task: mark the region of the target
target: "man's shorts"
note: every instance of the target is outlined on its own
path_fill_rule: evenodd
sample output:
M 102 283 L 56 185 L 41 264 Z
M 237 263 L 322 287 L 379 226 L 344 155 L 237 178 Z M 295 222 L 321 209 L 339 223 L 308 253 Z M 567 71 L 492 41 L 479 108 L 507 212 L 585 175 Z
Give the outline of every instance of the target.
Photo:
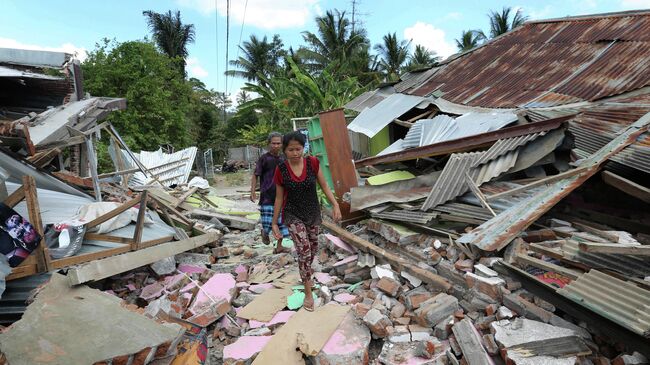
M 274 207 L 273 205 L 261 205 L 260 208 L 261 218 L 261 223 L 264 230 L 266 234 L 272 234 L 272 223 Z M 289 232 L 287 228 L 283 223 L 282 218 L 282 214 L 279 215 L 278 222 L 279 228 L 284 238 L 285 237 L 290 237 Z

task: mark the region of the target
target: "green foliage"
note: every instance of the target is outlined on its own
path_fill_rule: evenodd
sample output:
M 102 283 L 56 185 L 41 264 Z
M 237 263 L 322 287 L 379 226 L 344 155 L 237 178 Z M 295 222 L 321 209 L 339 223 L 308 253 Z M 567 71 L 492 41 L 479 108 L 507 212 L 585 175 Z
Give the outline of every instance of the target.
M 395 81 L 399 80 L 399 76 L 409 56 L 409 51 L 410 41 L 403 40 L 399 41 L 397 40 L 396 33 L 388 33 L 383 38 L 383 44 L 379 44 L 375 46 L 375 50 L 379 53 L 380 59 L 380 68 L 384 73 L 385 81 Z
M 275 74 L 281 67 L 281 62 L 286 52 L 283 49 L 283 43 L 277 33 L 270 42 L 265 35 L 261 40 L 254 35 L 251 35 L 249 41 L 245 41 L 239 48 L 242 54 L 237 60 L 231 60 L 229 64 L 239 69 L 236 70 L 228 70 L 225 75 L 240 77 L 252 82 L 262 82 L 258 75 L 268 78 Z
M 436 55 L 435 51 L 430 51 L 421 45 L 416 45 L 414 52 L 410 57 L 408 64 L 406 66 L 406 70 L 409 71 L 431 67 L 435 65 L 440 61 L 440 57 Z
M 256 124 L 250 125 L 246 125 L 242 128 L 238 130 L 239 135 L 238 142 L 242 145 L 250 145 L 259 147 L 263 147 L 267 145 L 267 136 L 272 132 L 279 129 L 271 123 L 262 121 Z
M 185 76 L 185 59 L 188 55 L 187 45 L 194 42 L 195 38 L 194 24 L 183 24 L 181 20 L 180 10 L 175 13 L 170 10 L 166 13 L 161 14 L 153 11 L 143 11 L 143 15 L 147 18 L 147 22 L 149 27 L 152 32 L 154 40 L 162 52 L 175 61 L 176 64 L 182 75 Z
M 504 7 L 501 12 L 491 11 L 489 15 L 490 27 L 490 37 L 493 38 L 506 33 L 521 25 L 527 21 L 528 17 L 523 15 L 521 9 L 517 9 L 511 20 L 510 15 L 513 9 L 509 7 Z
M 465 52 L 470 50 L 476 47 L 486 40 L 484 33 L 480 30 L 466 30 L 468 31 L 463 31 L 460 38 L 455 40 L 457 48 L 461 52 Z
M 169 143 L 180 149 L 190 144 L 189 123 L 186 117 L 191 110 L 192 100 L 192 88 L 178 73 L 173 60 L 159 52 L 151 42 L 131 41 L 123 43 L 111 42 L 105 39 L 103 43 L 96 46 L 82 65 L 85 89 L 93 95 L 112 97 L 127 98 L 128 108 L 123 111 L 111 113 L 109 119 L 123 137 L 132 150 L 156 150 L 159 145 Z

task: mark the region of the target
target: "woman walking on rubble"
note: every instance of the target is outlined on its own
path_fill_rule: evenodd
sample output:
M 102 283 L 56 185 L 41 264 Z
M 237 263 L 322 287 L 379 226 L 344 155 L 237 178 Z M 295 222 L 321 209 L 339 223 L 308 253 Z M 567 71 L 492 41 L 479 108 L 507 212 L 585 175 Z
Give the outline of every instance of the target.
M 283 211 L 283 221 L 288 228 L 298 254 L 299 270 L 301 279 L 305 288 L 305 298 L 303 307 L 310 312 L 315 308 L 312 293 L 312 262 L 317 253 L 319 226 L 321 222 L 321 214 L 316 185 L 317 181 L 332 206 L 332 215 L 335 222 L 341 220 L 341 213 L 337 202 L 327 184 L 317 158 L 311 156 L 303 157 L 304 146 L 306 141 L 305 136 L 299 132 L 287 133 L 283 138 L 283 151 L 287 159 L 277 166 L 274 177 L 276 185 L 276 195 L 272 225 L 272 229 L 276 239 L 282 237 L 278 224 L 279 213 Z

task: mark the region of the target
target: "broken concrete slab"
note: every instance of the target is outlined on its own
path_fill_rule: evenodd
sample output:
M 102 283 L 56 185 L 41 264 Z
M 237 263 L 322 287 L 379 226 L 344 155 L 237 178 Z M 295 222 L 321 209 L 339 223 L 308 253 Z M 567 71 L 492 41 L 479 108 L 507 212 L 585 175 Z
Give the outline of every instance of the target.
M 319 353 L 346 316 L 350 307 L 331 303 L 317 308 L 312 312 L 301 309 L 283 326 L 278 330 L 253 363 L 258 365 L 277 364 L 285 365 L 304 364 L 302 354 L 313 357 Z
M 388 241 L 401 245 L 419 243 L 424 243 L 429 241 L 433 241 L 433 237 L 419 233 L 399 224 L 391 223 L 374 219 L 370 219 L 367 223 L 367 229 L 380 235 Z
M 206 265 L 198 265 L 184 264 L 180 264 L 177 269 L 180 272 L 185 273 L 189 275 L 194 274 L 201 274 L 207 270 L 205 266 Z
M 401 288 L 400 282 L 396 280 L 389 277 L 382 277 L 377 283 L 377 288 L 384 292 L 392 297 L 396 297 L 399 292 Z
M 233 343 L 224 347 L 223 352 L 223 361 L 224 365 L 246 365 L 251 364 L 255 357 L 268 343 L 272 337 L 270 336 L 241 336 Z
M 495 336 L 495 340 L 502 346 L 507 348 L 530 342 L 550 339 L 554 338 L 572 336 L 577 335 L 574 331 L 567 329 L 524 318 L 517 318 L 513 320 L 502 320 L 491 323 L 491 330 Z
M 167 354 L 167 348 L 178 340 L 184 332 L 184 328 L 176 324 L 160 324 L 140 314 L 125 308 L 119 298 L 85 286 L 69 287 L 67 278 L 58 274 L 53 274 L 51 280 L 38 294 L 34 302 L 29 306 L 21 319 L 0 335 L 0 351 L 6 355 L 8 363 L 20 365 L 59 364 L 90 364 L 124 355 L 128 359 L 131 355 L 143 352 L 146 357 L 160 349 L 162 357 Z
M 335 365 L 364 364 L 368 364 L 368 348 L 371 338 L 369 329 L 364 325 L 360 324 L 355 320 L 354 316 L 350 311 L 346 316 L 319 353 L 312 359 L 314 365 Z
M 434 350 L 430 358 L 423 357 L 417 355 L 421 355 L 421 345 L 417 342 L 393 343 L 386 341 L 383 346 L 378 359 L 381 364 L 388 365 L 447 365 L 448 362 L 446 353 L 448 346 L 443 343 L 434 342 Z
M 173 273 L 176 269 L 176 260 L 172 257 L 168 257 L 157 261 L 150 265 L 151 269 L 157 274 L 155 275 L 162 276 L 167 275 Z
M 382 314 L 378 309 L 372 308 L 366 314 L 363 318 L 364 323 L 366 324 L 374 336 L 381 338 L 388 336 L 389 332 L 388 327 L 392 326 L 392 323 L 388 317 Z
M 481 336 L 474 326 L 470 319 L 466 318 L 453 325 L 452 331 L 462 351 L 464 359 L 468 364 L 475 365 L 493 365 L 493 361 L 482 345 Z
M 236 290 L 236 284 L 235 280 L 231 274 L 222 274 L 216 273 L 202 285 L 201 285 L 198 293 L 193 303 L 189 309 L 195 315 L 205 311 L 205 307 L 213 304 L 222 300 L 230 303 Z
M 347 293 L 342 293 L 334 296 L 333 299 L 337 302 L 338 302 L 342 304 L 346 304 L 351 303 L 358 300 L 358 296 Z
M 404 270 L 400 272 L 400 275 L 404 278 L 408 280 L 411 285 L 411 286 L 415 288 L 420 286 L 422 284 L 422 280 L 412 275 L 406 271 L 405 272 Z

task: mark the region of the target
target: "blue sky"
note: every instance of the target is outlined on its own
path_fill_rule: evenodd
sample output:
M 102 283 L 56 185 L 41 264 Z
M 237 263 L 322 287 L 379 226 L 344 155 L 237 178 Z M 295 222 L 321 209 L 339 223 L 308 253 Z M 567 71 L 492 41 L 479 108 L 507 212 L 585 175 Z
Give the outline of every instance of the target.
M 197 41 L 189 47 L 188 75 L 201 79 L 210 87 L 220 91 L 227 91 L 233 95 L 243 86 L 244 80 L 224 77 L 226 62 L 226 0 L 115 0 L 111 1 L 85 0 L 0 0 L 0 47 L 6 47 L 74 51 L 83 59 L 83 52 L 92 50 L 97 42 L 106 37 L 124 41 L 142 39 L 149 34 L 142 11 L 151 10 L 162 12 L 169 10 L 181 10 L 183 22 L 195 24 Z M 358 5 L 359 19 L 366 28 L 373 44 L 379 43 L 385 33 L 396 32 L 401 39 L 412 39 L 412 46 L 419 43 L 445 57 L 455 51 L 454 41 L 464 29 L 488 29 L 487 13 L 491 10 L 498 10 L 505 6 L 520 8 L 532 19 L 539 19 L 650 8 L 650 0 L 562 0 L 540 1 L 513 0 L 509 2 L 497 1 L 461 1 L 448 2 L 425 0 L 394 1 L 386 0 L 360 0 Z M 298 48 L 302 43 L 301 30 L 315 31 L 314 17 L 334 8 L 351 12 L 352 0 L 231 0 L 229 50 L 230 60 L 236 57 L 239 40 L 246 41 L 252 33 L 259 36 L 279 34 L 287 47 Z

